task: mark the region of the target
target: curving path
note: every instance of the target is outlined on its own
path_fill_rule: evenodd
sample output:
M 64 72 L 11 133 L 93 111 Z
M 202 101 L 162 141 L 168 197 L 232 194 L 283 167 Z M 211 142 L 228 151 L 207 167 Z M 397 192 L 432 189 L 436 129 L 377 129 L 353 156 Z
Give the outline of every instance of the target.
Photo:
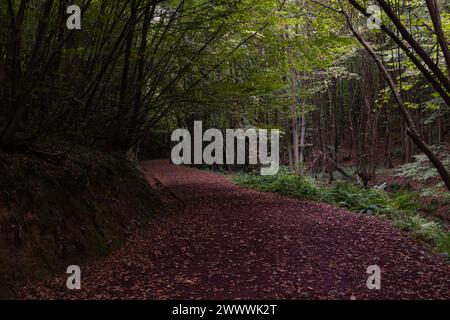
M 231 184 L 226 177 L 194 169 L 173 166 L 163 159 L 144 163 L 149 181 L 161 183 L 167 190 L 163 192 L 167 203 L 176 204 L 178 214 L 167 215 L 167 219 L 150 225 L 147 231 L 132 237 L 124 247 L 107 258 L 99 260 L 82 267 L 83 273 L 82 290 L 75 293 L 66 290 L 64 275 L 24 290 L 23 298 L 138 299 L 390 299 L 450 299 L 450 267 L 443 257 L 431 253 L 384 221 L 362 215 L 355 214 L 327 205 L 248 190 Z M 382 270 L 382 290 L 372 291 L 367 289 L 367 267 L 378 264 Z

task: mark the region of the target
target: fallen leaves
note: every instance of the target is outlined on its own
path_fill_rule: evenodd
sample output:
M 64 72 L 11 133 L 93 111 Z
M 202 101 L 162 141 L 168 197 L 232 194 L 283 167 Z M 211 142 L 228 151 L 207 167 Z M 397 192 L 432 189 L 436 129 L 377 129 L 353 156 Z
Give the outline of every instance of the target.
M 385 221 L 352 213 L 326 205 L 287 198 L 273 194 L 261 193 L 233 185 L 223 176 L 193 169 L 171 166 L 165 161 L 153 161 L 145 164 L 148 175 L 156 177 L 170 192 L 164 192 L 165 202 L 178 210 L 178 214 L 168 216 L 159 223 L 151 223 L 144 234 L 137 234 L 122 248 L 109 257 L 94 262 L 83 267 L 82 291 L 70 292 L 65 289 L 63 275 L 35 286 L 35 291 L 24 287 L 23 298 L 68 299 L 345 299 L 450 299 L 450 272 L 448 264 L 440 256 L 427 252 L 417 243 L 393 228 Z M 382 268 L 382 291 L 369 291 L 366 286 L 368 265 L 379 264 Z M 176 205 L 177 198 L 183 200 L 183 206 Z

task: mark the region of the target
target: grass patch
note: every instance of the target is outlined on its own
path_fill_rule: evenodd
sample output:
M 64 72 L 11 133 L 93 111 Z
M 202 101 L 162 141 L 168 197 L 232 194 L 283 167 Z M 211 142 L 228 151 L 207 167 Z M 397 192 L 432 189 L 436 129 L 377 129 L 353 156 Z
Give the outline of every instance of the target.
M 423 207 L 417 200 L 418 194 L 411 192 L 397 192 L 392 194 L 378 189 L 368 189 L 345 182 L 330 186 L 321 185 L 309 177 L 302 177 L 294 175 L 284 169 L 274 176 L 261 176 L 256 174 L 238 173 L 231 179 L 235 184 L 260 191 L 277 193 L 286 196 L 328 203 L 357 213 L 383 217 L 389 219 L 395 227 L 410 234 L 413 238 L 430 244 L 441 252 L 447 255 L 450 251 L 450 233 L 438 224 L 423 217 L 418 213 Z

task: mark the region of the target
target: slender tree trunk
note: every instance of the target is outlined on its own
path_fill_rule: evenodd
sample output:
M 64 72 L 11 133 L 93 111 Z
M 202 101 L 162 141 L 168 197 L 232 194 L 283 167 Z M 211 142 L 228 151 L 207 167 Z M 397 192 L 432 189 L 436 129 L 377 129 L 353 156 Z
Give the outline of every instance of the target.
M 441 5 L 438 0 L 426 0 L 427 7 L 431 17 L 437 39 L 442 51 L 447 66 L 448 78 L 450 81 L 450 52 L 446 37 L 443 31 L 441 17 Z
M 295 69 L 296 68 L 292 68 L 292 100 L 291 113 L 292 117 L 291 119 L 292 125 L 292 129 L 293 153 L 293 159 L 294 173 L 299 174 L 300 165 L 299 152 L 299 134 L 298 127 L 297 104 L 297 73 Z
M 303 176 L 304 170 L 305 155 L 306 127 L 306 118 L 304 108 L 302 108 L 301 123 L 301 127 L 300 146 L 300 153 L 299 160 L 301 168 L 301 173 Z
M 136 0 L 130 0 L 130 18 L 131 26 L 126 38 L 125 50 L 124 55 L 124 62 L 122 72 L 122 76 L 120 88 L 119 99 L 119 110 L 116 125 L 115 137 L 113 143 L 113 147 L 118 148 L 122 147 L 122 144 L 125 140 L 122 134 L 126 133 L 124 127 L 128 123 L 127 121 L 125 112 L 126 108 L 126 104 L 128 100 L 128 94 L 130 79 L 130 75 L 131 53 L 133 45 L 135 24 L 136 24 L 136 19 L 137 11 Z
M 291 125 L 288 120 L 287 127 L 287 137 L 288 151 L 289 167 L 291 172 L 295 172 L 294 168 L 293 157 L 292 143 L 291 140 L 292 135 L 292 131 L 290 128 Z
M 391 112 L 390 110 L 386 110 L 386 122 L 385 151 L 385 164 L 388 168 L 392 168 L 393 167 L 392 158 L 392 130 L 391 132 L 392 120 Z

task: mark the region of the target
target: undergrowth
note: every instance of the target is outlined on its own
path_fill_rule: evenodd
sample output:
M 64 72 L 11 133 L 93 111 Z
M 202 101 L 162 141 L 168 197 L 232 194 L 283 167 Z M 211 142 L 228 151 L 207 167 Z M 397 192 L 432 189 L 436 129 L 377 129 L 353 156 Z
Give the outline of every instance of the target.
M 417 213 L 422 209 L 422 205 L 418 202 L 416 193 L 401 191 L 391 194 L 385 191 L 376 189 L 359 187 L 349 183 L 342 182 L 332 186 L 321 185 L 309 177 L 302 177 L 294 175 L 283 169 L 276 176 L 262 176 L 254 174 L 238 173 L 233 178 L 233 183 L 260 191 L 277 193 L 286 196 L 317 201 L 335 205 L 357 213 L 383 217 L 391 220 L 394 226 L 408 233 L 416 239 L 432 245 L 447 256 L 450 251 L 450 234 L 436 222 L 428 220 Z

